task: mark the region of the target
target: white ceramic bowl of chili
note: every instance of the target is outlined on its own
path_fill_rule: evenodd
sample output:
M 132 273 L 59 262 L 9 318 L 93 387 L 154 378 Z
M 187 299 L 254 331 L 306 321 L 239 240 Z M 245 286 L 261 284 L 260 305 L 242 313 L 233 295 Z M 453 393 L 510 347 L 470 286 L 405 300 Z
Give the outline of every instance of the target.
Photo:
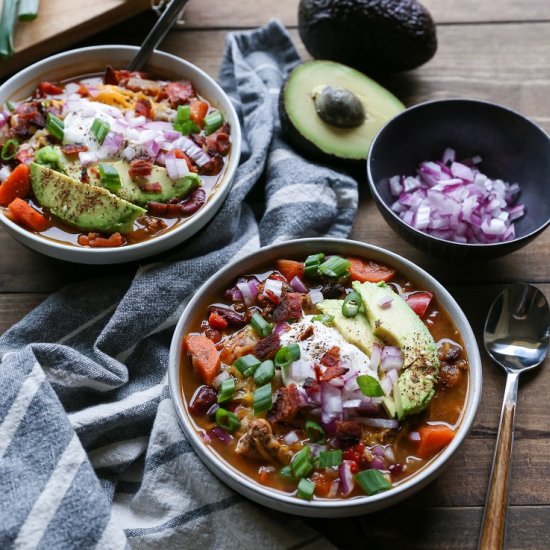
M 77 263 L 92 264 L 113 264 L 138 260 L 161 253 L 187 240 L 204 227 L 221 206 L 229 191 L 239 162 L 241 147 L 241 132 L 238 117 L 230 100 L 223 90 L 211 77 L 198 67 L 176 56 L 155 50 L 144 70 L 154 78 L 173 80 L 189 79 L 199 94 L 213 106 L 221 111 L 231 127 L 231 148 L 224 171 L 208 198 L 206 204 L 194 215 L 165 232 L 142 242 L 115 248 L 92 248 L 63 243 L 32 232 L 11 221 L 0 207 L 0 224 L 17 240 L 33 250 L 54 258 Z M 88 47 L 65 52 L 49 57 L 22 70 L 0 86 L 0 105 L 9 100 L 20 101 L 30 97 L 40 81 L 60 82 L 102 74 L 107 64 L 116 68 L 125 68 L 138 50 L 136 46 L 107 45 Z
M 482 384 L 482 366 L 477 342 L 466 316 L 449 292 L 435 279 L 422 269 L 406 259 L 394 253 L 375 246 L 354 241 L 324 238 L 315 238 L 290 241 L 264 248 L 228 265 L 213 276 L 195 293 L 181 316 L 174 333 L 169 356 L 168 375 L 171 395 L 179 422 L 187 439 L 208 468 L 230 487 L 254 501 L 277 510 L 294 514 L 313 517 L 344 517 L 373 512 L 395 504 L 417 492 L 437 477 L 461 445 L 471 429 L 481 396 Z M 449 445 L 420 470 L 384 492 L 369 496 L 351 498 L 302 500 L 294 495 L 264 486 L 245 475 L 215 452 L 204 442 L 197 431 L 182 393 L 181 376 L 182 339 L 192 328 L 197 318 L 202 318 L 211 298 L 233 283 L 235 279 L 244 274 L 254 273 L 281 258 L 305 258 L 320 251 L 369 259 L 390 266 L 406 278 L 413 281 L 418 288 L 428 290 L 434 294 L 439 304 L 453 321 L 462 338 L 469 364 L 469 378 L 467 395 L 456 435 Z

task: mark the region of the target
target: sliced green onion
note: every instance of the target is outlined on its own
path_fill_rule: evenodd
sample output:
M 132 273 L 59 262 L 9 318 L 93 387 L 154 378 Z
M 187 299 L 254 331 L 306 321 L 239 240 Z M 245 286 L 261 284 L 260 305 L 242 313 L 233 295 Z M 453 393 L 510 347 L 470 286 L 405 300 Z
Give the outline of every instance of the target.
M 305 263 L 304 261 L 305 266 L 315 265 L 315 264 L 319 265 L 324 259 L 326 254 L 322 253 L 317 253 L 319 254 L 310 255 L 306 258 Z
M 291 480 L 293 479 L 293 475 L 291 467 L 288 465 L 281 468 L 278 473 L 279 477 L 280 477 L 285 480 Z
M 15 110 L 16 106 L 14 102 L 10 100 L 9 99 L 6 103 L 7 109 L 11 112 L 13 112 Z
M 62 142 L 64 135 L 64 125 L 63 121 L 56 116 L 51 113 L 48 113 L 46 123 L 46 127 L 49 133 Z
M 359 472 L 355 475 L 355 479 L 367 495 L 372 495 L 387 490 L 391 488 L 391 484 L 379 470 L 374 469 L 370 469 Z
M 99 143 L 102 144 L 110 129 L 110 125 L 106 122 L 96 117 L 92 123 L 91 130 L 94 135 Z
M 352 318 L 356 316 L 361 306 L 362 300 L 360 294 L 354 291 L 346 295 L 342 307 L 342 314 L 348 318 Z
M 301 354 L 299 345 L 296 343 L 292 343 L 287 346 L 281 347 L 276 353 L 274 358 L 275 366 L 278 368 L 285 368 L 289 365 L 294 361 L 299 359 Z
M 362 393 L 368 397 L 380 397 L 384 395 L 384 392 L 378 380 L 370 375 L 359 375 L 356 379 L 358 385 Z
M 14 53 L 13 42 L 13 34 L 17 12 L 17 0 L 3 0 L 2 7 L 2 11 L 0 17 L 0 59 L 3 58 L 8 57 Z
M 250 323 L 252 327 L 256 332 L 259 336 L 266 337 L 271 333 L 273 329 L 273 325 L 265 320 L 261 315 L 261 314 L 256 312 L 252 315 Z
M 62 166 L 61 162 L 61 158 L 57 150 L 50 146 L 46 146 L 38 150 L 35 156 L 35 162 L 65 174 L 65 171 Z
M 304 478 L 300 480 L 298 485 L 297 494 L 298 497 L 307 500 L 312 500 L 316 486 L 315 483 L 307 479 Z
M 275 374 L 275 369 L 273 361 L 267 360 L 262 362 L 259 367 L 255 370 L 254 375 L 254 381 L 257 387 L 262 386 L 269 383 L 273 378 Z
M 235 380 L 234 378 L 230 378 L 223 381 L 220 387 L 220 392 L 217 399 L 217 403 L 222 403 L 229 400 L 233 397 L 236 387 Z
M 253 402 L 254 416 L 260 413 L 270 409 L 272 406 L 272 391 L 271 384 L 267 384 L 262 386 L 255 390 L 254 395 Z
M 212 133 L 222 126 L 224 120 L 223 115 L 220 111 L 215 111 L 205 116 L 204 121 L 205 135 L 208 135 Z
M 236 414 L 223 408 L 219 407 L 216 412 L 215 419 L 218 426 L 222 428 L 228 432 L 233 432 L 240 428 L 241 424 L 239 419 Z
M 290 465 L 295 479 L 300 479 L 308 475 L 313 468 L 312 452 L 310 446 L 304 446 L 299 452 L 295 454 L 292 460 Z
M 343 258 L 337 256 L 333 256 L 319 266 L 319 273 L 334 278 L 340 277 L 348 272 L 351 265 L 351 262 Z
M 9 139 L 9 140 L 5 142 L 1 149 L 0 158 L 4 161 L 8 161 L 15 158 L 19 148 L 19 144 L 17 140 L 13 139 Z
M 334 316 L 333 315 L 325 314 L 320 314 L 313 317 L 312 320 L 321 322 L 326 325 L 328 326 L 332 326 L 334 320 Z
M 316 422 L 308 419 L 305 423 L 305 429 L 310 441 L 315 442 L 325 441 L 326 435 L 324 429 Z
M 191 120 L 180 123 L 174 123 L 173 128 L 178 131 L 183 135 L 189 135 L 193 133 L 197 133 L 200 132 L 200 128 Z
M 39 0 L 19 0 L 18 17 L 20 21 L 31 21 L 37 18 L 39 8 Z
M 252 375 L 262 362 L 254 356 L 250 354 L 248 354 L 237 359 L 232 365 L 240 371 L 244 376 L 248 376 Z M 246 373 L 251 370 L 250 374 Z
M 120 176 L 118 172 L 114 166 L 109 164 L 99 164 L 98 169 L 100 176 L 100 180 L 103 187 L 112 192 L 115 193 L 120 190 L 121 186 L 121 181 Z
M 342 454 L 343 454 L 341 449 L 334 449 L 320 452 L 319 457 L 319 468 L 329 468 L 338 467 L 342 462 Z
M 176 120 L 175 118 L 175 123 L 182 123 L 187 121 L 190 120 L 190 105 L 180 105 L 177 109 Z

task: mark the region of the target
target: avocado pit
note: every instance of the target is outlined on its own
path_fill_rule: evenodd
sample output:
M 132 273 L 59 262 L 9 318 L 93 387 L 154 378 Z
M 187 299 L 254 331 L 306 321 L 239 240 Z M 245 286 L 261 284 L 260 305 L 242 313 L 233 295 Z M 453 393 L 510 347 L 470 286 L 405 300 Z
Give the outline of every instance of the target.
M 364 107 L 359 98 L 353 93 L 347 89 L 339 87 L 334 87 L 329 85 L 313 92 L 313 98 L 318 116 L 327 123 L 340 128 L 353 128 L 359 126 L 364 122 L 366 115 Z

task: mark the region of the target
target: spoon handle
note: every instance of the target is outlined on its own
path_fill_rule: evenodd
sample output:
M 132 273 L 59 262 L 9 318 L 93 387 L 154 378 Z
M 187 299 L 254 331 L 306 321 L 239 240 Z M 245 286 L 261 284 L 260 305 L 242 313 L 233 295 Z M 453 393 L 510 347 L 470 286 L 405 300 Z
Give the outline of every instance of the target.
M 479 545 L 479 550 L 501 550 L 504 546 L 506 530 L 506 519 L 508 503 L 510 470 L 514 431 L 514 423 L 517 400 L 517 394 L 519 373 L 513 372 L 508 372 L 494 457 L 485 508 Z

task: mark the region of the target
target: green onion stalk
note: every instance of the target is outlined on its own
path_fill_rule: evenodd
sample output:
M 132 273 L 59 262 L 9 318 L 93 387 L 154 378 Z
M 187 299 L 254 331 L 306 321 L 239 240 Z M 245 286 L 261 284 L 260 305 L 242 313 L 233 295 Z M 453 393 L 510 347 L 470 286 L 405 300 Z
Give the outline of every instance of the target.
M 3 0 L 2 11 L 0 17 L 0 59 L 6 58 L 10 56 L 14 53 L 13 40 L 13 35 L 17 12 L 17 0 Z

